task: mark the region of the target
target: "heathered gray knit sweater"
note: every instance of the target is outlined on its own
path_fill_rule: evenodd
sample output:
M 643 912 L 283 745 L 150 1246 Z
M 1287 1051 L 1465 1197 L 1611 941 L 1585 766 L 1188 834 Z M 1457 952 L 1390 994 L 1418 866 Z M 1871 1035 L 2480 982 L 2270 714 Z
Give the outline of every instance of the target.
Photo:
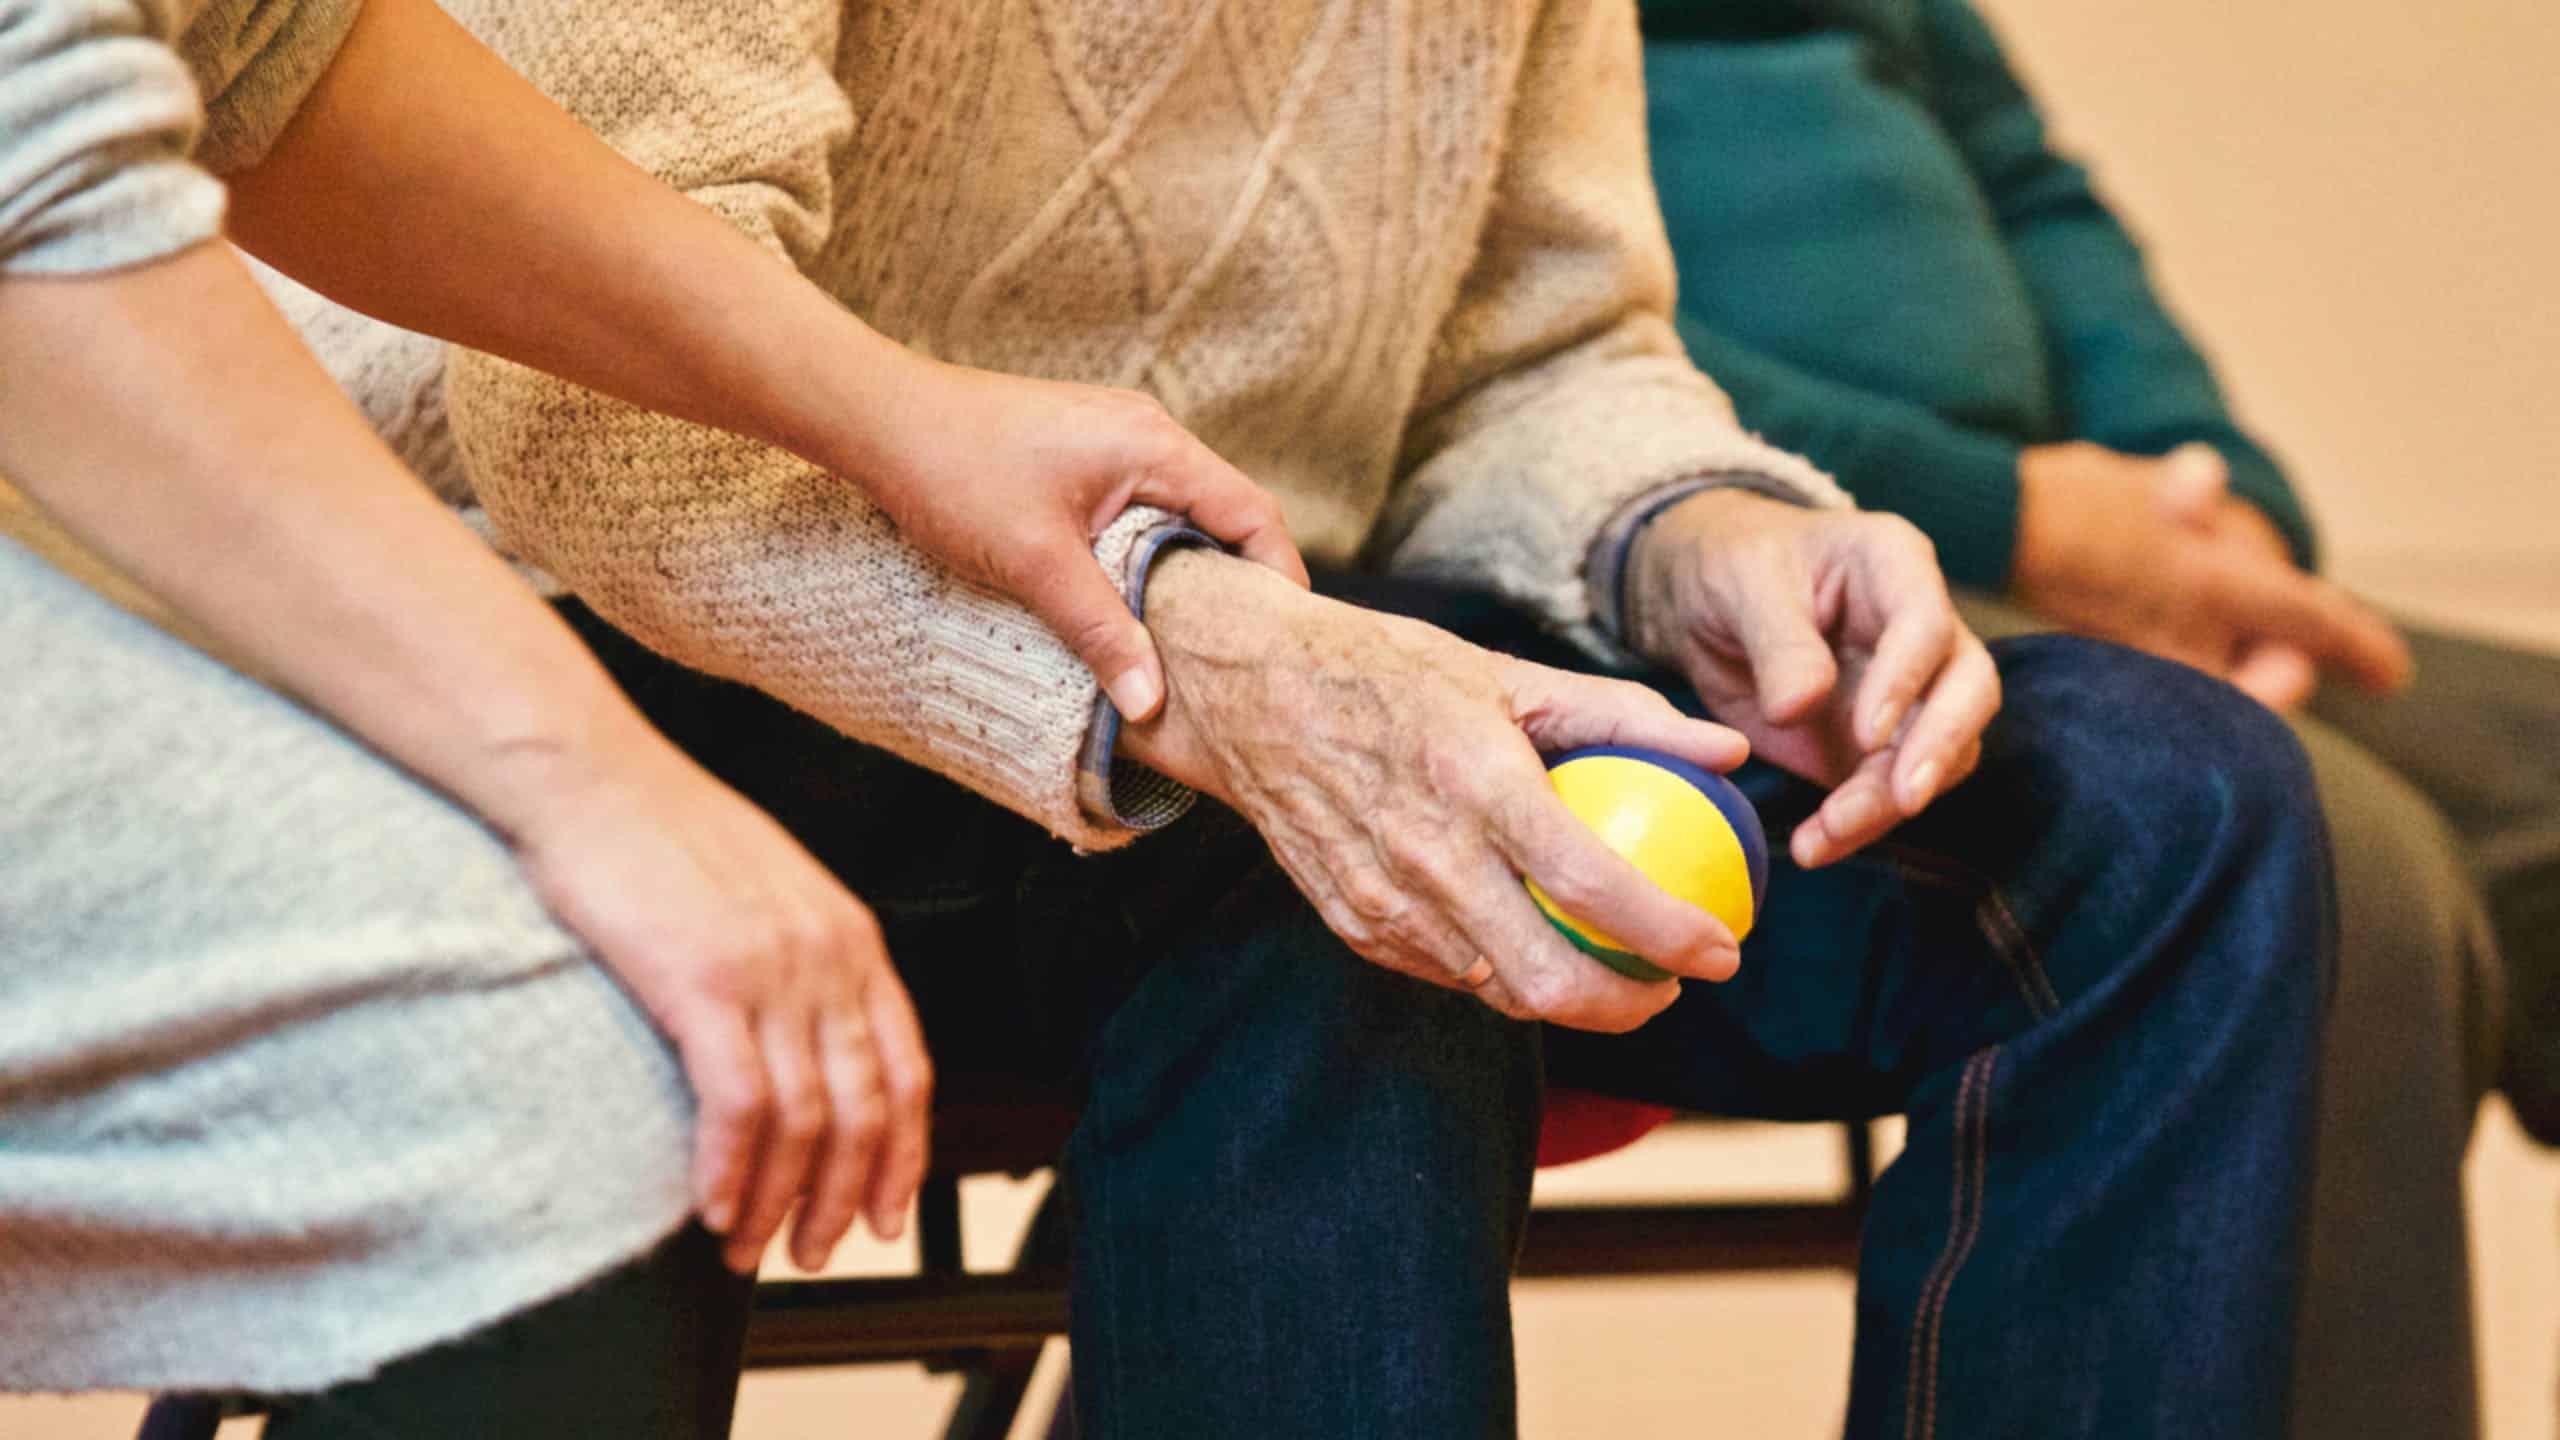
M 335 729 L 100 597 L 104 576 L 70 577 L 87 562 L 0 487 L 0 1389 L 313 1389 L 346 1379 L 550 1297 L 643 1252 L 684 1218 L 690 1102 L 672 1056 L 628 998 L 546 914 L 496 837 Z M 261 155 L 334 53 L 354 11 L 351 1 L 0 0 L 0 281 L 143 264 L 215 236 L 223 197 L 212 175 Z

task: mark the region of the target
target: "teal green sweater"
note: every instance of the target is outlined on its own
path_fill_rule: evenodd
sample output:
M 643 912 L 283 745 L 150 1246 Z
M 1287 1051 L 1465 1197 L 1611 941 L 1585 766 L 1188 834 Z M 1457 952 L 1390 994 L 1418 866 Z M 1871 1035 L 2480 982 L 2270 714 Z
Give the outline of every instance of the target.
M 2050 150 L 2042 122 L 1986 25 L 1965 0 L 1643 0 L 1654 166 L 1679 271 L 1682 332 L 1698 364 L 1731 393 L 1746 424 L 1832 470 L 1867 507 L 1905 514 L 1932 536 L 1951 579 L 2004 589 L 2017 534 L 2017 454 L 2026 445 L 2077 438 L 2147 455 L 2201 440 L 2229 458 L 2234 490 L 2266 511 L 2307 567 L 2315 560 L 2311 525 L 2275 461 L 2233 422 L 2207 363 L 2161 306 L 2133 241 L 2095 193 L 2084 170 Z

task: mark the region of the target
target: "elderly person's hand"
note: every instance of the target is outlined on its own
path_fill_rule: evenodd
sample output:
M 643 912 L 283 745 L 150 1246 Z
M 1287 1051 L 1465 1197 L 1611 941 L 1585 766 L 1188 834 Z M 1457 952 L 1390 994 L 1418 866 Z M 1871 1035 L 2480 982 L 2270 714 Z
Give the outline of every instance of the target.
M 1793 507 L 1741 489 L 1718 489 L 1684 500 L 1646 526 L 1630 560 L 1624 625 L 1639 653 L 1684 672 L 1711 710 L 1747 734 L 1760 757 L 1834 789 L 1790 840 L 1795 861 L 1812 867 L 1841 858 L 1886 833 L 1967 775 L 1979 757 L 1979 736 L 2001 702 L 1998 673 L 1985 648 L 1956 615 L 1928 539 L 1897 516 Z
M 2335 585 L 2299 570 L 2272 524 L 2245 502 L 2227 493 L 2227 465 L 2211 448 L 2193 444 L 2156 458 L 2123 454 L 2093 444 L 2073 443 L 2030 448 L 2020 460 L 2021 504 L 2013 589 L 2027 606 L 2072 629 L 2178 660 L 2234 683 L 2273 709 L 2288 710 L 2306 699 L 2320 672 L 2334 673 L 2368 690 L 2387 691 L 2405 683 L 2411 664 L 2406 645 L 2387 622 Z
M 1223 800 L 1250 820 L 1332 929 L 1367 959 L 1436 984 L 1469 988 L 1503 1013 L 1591 1029 L 1626 1030 L 1670 1004 L 1676 984 L 1628 980 L 1572 948 L 1529 900 L 1522 878 L 1675 976 L 1727 979 L 1739 965 L 1735 937 L 1715 918 L 1660 891 L 1564 808 L 1548 781 L 1539 752 L 1605 742 L 1653 747 L 1720 771 L 1741 762 L 1748 747 L 1732 730 L 1687 718 L 1646 686 L 1560 672 L 1485 651 L 1429 626 L 1308 595 L 1267 571 L 1202 551 L 1178 551 L 1158 563 L 1147 590 L 1147 615 L 1171 678 L 1171 697 L 1158 721 L 1123 732 L 1130 754 Z

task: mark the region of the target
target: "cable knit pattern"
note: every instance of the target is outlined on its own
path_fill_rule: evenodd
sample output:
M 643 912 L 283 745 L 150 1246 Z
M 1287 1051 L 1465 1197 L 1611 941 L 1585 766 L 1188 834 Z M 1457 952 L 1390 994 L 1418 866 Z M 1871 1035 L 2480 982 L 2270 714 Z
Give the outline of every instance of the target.
M 1635 18 L 1626 0 L 1267 0 L 947 0 L 918 4 L 451 0 L 464 22 L 614 145 L 790 260 L 885 332 L 934 355 L 1010 371 L 1148 389 L 1226 457 L 1279 494 L 1303 548 L 1324 563 L 1368 562 L 1499 590 L 1600 649 L 1582 573 L 1592 540 L 1621 505 L 1670 481 L 1705 474 L 1757 474 L 1826 504 L 1842 499 L 1817 471 L 1748 437 L 1670 334 L 1671 267 L 1646 168 Z M 773 448 L 639 411 L 483 355 L 455 355 L 446 394 L 468 479 L 508 546 L 674 659 L 759 686 L 856 735 L 943 771 L 1088 848 L 1128 838 L 1076 806 L 1073 768 L 1095 687 L 1065 649 L 1006 602 L 951 580 L 844 484 Z M 1100 551 L 1115 571 L 1135 530 L 1123 524 Z M 362 367 L 365 352 L 329 333 L 321 347 Z

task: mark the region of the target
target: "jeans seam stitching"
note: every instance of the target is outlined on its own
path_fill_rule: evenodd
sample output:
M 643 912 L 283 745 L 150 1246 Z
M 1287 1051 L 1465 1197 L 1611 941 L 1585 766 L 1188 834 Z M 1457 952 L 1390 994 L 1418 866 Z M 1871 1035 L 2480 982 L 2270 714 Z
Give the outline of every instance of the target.
M 1924 1287 L 1912 1335 L 1910 1371 L 1906 1393 L 1905 1440 L 1933 1440 L 1937 1404 L 1936 1378 L 1943 1313 L 1957 1273 L 1968 1259 L 1980 1231 L 1985 1170 L 1987 1166 L 1987 1122 L 1991 1073 L 2001 1048 L 1995 1044 L 1971 1057 L 1957 1095 L 1951 1204 L 1952 1219 L 1948 1241 Z
M 1895 865 L 1910 877 L 1951 890 L 1970 890 L 1980 897 L 1973 907 L 1975 926 L 2009 973 L 2013 983 L 2037 1020 L 2058 1012 L 2062 1006 L 2037 949 L 1999 886 L 1964 862 L 1906 845 L 1884 846 Z
M 2039 1019 L 2048 1018 L 2059 1011 L 2062 1005 L 2038 950 L 1999 886 L 1989 885 L 1977 910 L 1977 918 L 1987 940 L 2008 959 Z

